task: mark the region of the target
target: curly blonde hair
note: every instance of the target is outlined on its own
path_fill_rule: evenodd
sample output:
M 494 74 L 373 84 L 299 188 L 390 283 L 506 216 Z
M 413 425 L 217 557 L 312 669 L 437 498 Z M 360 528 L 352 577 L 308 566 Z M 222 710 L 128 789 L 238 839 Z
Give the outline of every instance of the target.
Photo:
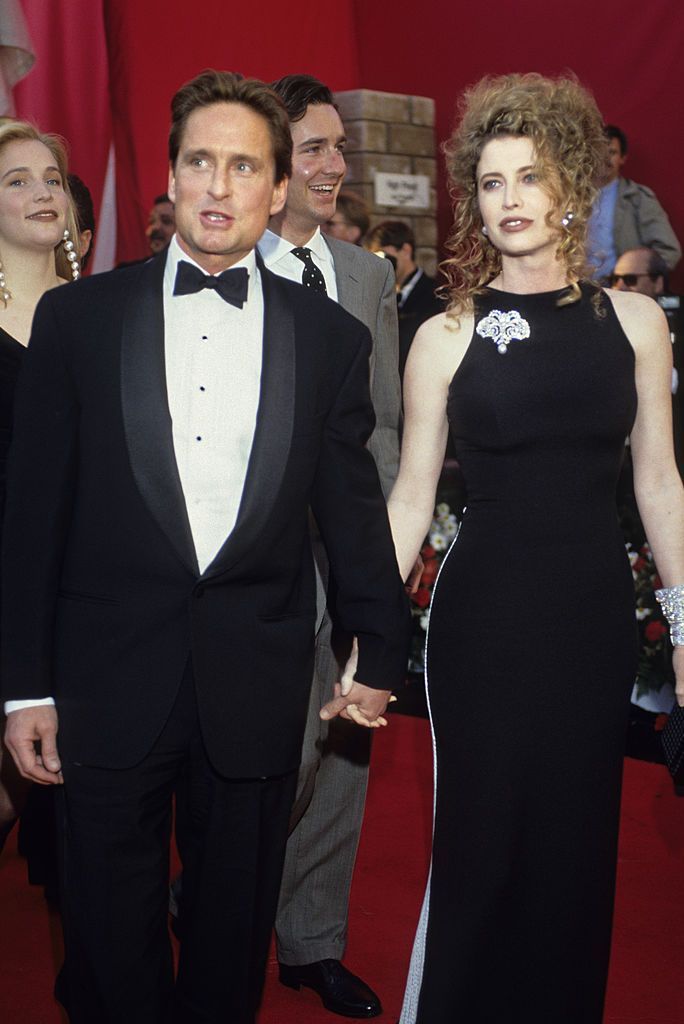
M 48 133 L 42 133 L 31 123 L 24 121 L 5 120 L 0 125 L 0 151 L 12 142 L 23 141 L 37 141 L 46 146 L 54 158 L 62 180 L 62 186 L 68 200 L 66 219 L 66 226 L 74 243 L 77 254 L 80 240 L 75 206 L 68 183 L 68 161 L 66 143 L 60 136 Z M 55 263 L 57 275 L 69 281 L 72 279 L 71 266 L 61 241 L 55 248 Z
M 570 76 L 550 79 L 535 73 L 485 77 L 464 93 L 459 104 L 460 120 L 450 140 L 444 146 L 455 221 L 446 245 L 450 255 L 441 265 L 448 281 L 444 288 L 449 300 L 449 310 L 455 317 L 472 310 L 473 299 L 501 270 L 501 254 L 483 235 L 477 195 L 477 168 L 484 145 L 495 136 L 527 136 L 533 143 L 541 185 L 554 202 L 546 221 L 559 229 L 557 256 L 566 266 L 569 288 L 559 300 L 559 305 L 573 302 L 580 298 L 579 280 L 592 278 L 585 254 L 587 226 L 607 158 L 607 144 L 602 117 L 591 94 Z M 563 224 L 560 219 L 570 210 L 572 217 Z

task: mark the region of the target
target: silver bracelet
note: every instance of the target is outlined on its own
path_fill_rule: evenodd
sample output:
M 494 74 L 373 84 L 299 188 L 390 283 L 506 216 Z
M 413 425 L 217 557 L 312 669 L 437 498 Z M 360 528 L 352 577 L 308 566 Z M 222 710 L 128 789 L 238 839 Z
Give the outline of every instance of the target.
M 684 585 L 679 584 L 671 587 L 655 590 L 655 596 L 662 608 L 663 613 L 670 626 L 670 638 L 673 646 L 684 646 Z

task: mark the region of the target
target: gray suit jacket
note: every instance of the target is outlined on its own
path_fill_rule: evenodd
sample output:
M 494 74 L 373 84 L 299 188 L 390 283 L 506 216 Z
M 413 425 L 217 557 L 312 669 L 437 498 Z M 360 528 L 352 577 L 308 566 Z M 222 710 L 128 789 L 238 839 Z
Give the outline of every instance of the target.
M 401 413 L 401 391 L 399 374 L 398 319 L 394 272 L 391 263 L 359 247 L 325 235 L 325 241 L 333 256 L 339 304 L 368 327 L 373 341 L 370 359 L 371 398 L 376 418 L 376 425 L 367 445 L 375 460 L 384 496 L 388 498 L 398 473 L 399 457 L 399 429 Z M 324 548 L 315 525 L 312 529 L 312 546 L 316 565 L 317 599 L 316 632 L 320 629 L 325 609 L 329 570 Z
M 368 444 L 377 466 L 383 491 L 387 499 L 397 475 L 399 458 L 399 427 L 401 412 L 401 395 L 398 368 L 398 322 L 394 272 L 391 263 L 357 246 L 326 236 L 325 241 L 333 256 L 340 305 L 364 323 L 370 331 L 373 343 L 370 360 L 371 395 L 376 417 L 376 426 Z
M 681 257 L 681 247 L 664 210 L 651 189 L 625 178 L 620 178 L 614 218 L 613 233 L 617 255 L 638 247 L 650 247 L 660 254 L 670 270 L 674 269 Z

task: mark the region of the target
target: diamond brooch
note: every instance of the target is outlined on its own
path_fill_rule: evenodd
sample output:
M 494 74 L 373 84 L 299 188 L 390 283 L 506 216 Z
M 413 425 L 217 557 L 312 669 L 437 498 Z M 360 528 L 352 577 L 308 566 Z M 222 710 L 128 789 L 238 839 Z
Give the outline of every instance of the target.
M 500 354 L 506 354 L 511 340 L 524 340 L 530 337 L 530 324 L 515 310 L 504 312 L 494 309 L 476 325 L 476 331 L 481 337 L 490 339 L 496 344 L 497 350 Z

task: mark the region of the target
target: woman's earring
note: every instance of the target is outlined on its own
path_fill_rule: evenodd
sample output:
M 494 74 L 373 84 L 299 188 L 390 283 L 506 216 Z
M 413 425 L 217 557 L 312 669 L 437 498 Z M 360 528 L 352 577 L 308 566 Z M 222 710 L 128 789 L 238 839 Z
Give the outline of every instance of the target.
M 487 225 L 483 225 L 481 229 L 482 234 L 486 237 L 488 237 L 488 230 L 486 226 Z
M 5 308 L 7 308 L 8 301 L 12 298 L 12 296 L 7 287 L 3 265 L 0 260 L 0 297 L 4 304 Z
M 567 228 L 570 224 L 573 219 L 573 215 L 572 211 L 568 211 L 563 218 L 561 222 L 563 226 Z
M 63 243 L 67 259 L 70 263 L 72 278 L 75 282 L 80 276 L 80 264 L 75 249 L 74 242 L 71 240 L 68 228 L 65 228 L 63 238 Z

